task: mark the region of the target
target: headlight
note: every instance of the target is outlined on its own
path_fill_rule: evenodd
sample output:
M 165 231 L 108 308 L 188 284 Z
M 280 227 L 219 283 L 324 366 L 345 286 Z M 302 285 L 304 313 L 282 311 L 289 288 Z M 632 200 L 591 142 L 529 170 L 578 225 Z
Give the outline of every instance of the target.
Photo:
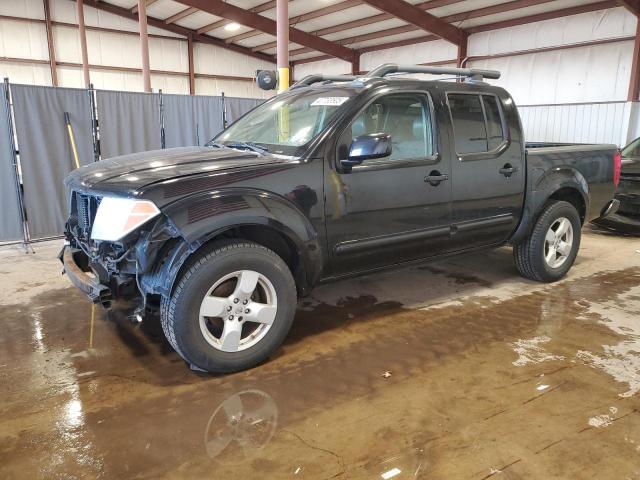
M 160 214 L 159 210 L 152 201 L 110 197 L 104 197 L 99 205 L 92 228 L 91 234 L 91 238 L 95 240 L 114 241 L 119 240 L 145 223 Z

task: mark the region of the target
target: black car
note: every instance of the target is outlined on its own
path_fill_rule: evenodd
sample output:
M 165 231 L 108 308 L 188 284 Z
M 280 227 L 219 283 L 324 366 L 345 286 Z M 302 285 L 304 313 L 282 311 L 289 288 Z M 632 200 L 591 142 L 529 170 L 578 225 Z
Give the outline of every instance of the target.
M 640 234 L 640 137 L 623 148 L 621 153 L 622 159 L 622 166 L 620 180 L 615 197 L 621 203 L 617 212 L 604 218 L 594 221 L 597 225 L 617 231 L 636 235 Z
M 520 119 L 512 97 L 503 89 L 483 83 L 482 77 L 499 78 L 499 72 L 385 64 L 361 78 L 312 76 L 254 109 L 216 137 L 208 146 L 170 149 L 112 158 L 76 170 L 65 180 L 69 193 L 68 244 L 60 255 L 71 281 L 93 301 L 108 306 L 113 298 L 136 297 L 147 308 L 158 306 L 167 340 L 193 368 L 213 372 L 229 372 L 251 367 L 268 357 L 282 342 L 292 324 L 298 297 L 307 295 L 317 283 L 419 261 L 512 244 L 516 266 L 523 277 L 548 283 L 562 278 L 573 264 L 579 249 L 582 224 L 615 211 L 616 146 L 610 145 L 562 145 L 540 144 L 525 146 Z M 404 71 L 456 76 L 466 81 L 428 81 L 386 77 Z

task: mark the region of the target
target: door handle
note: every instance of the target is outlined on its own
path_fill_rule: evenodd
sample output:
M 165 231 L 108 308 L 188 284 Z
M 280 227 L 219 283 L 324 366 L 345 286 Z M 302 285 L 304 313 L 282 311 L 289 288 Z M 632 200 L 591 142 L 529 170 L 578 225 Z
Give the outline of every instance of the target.
M 514 173 L 517 172 L 517 168 L 514 168 L 511 164 L 507 163 L 500 170 L 499 168 L 499 173 L 503 175 L 508 178 L 509 177 Z
M 437 186 L 443 181 L 445 181 L 449 178 L 447 174 L 442 174 L 438 171 L 434 170 L 429 175 L 424 177 L 424 181 L 428 183 L 432 186 Z

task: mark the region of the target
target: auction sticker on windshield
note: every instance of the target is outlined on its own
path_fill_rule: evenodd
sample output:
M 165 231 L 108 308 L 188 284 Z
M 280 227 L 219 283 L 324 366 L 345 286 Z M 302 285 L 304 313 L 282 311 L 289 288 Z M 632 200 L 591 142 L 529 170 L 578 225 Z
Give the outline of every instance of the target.
M 347 101 L 349 97 L 320 97 L 312 102 L 311 106 L 337 106 L 342 105 L 346 101 Z

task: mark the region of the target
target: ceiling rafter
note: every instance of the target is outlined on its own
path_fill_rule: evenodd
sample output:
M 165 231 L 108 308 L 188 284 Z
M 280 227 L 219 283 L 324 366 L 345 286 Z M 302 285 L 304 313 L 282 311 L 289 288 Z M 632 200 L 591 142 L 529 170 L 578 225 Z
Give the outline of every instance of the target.
M 396 0 L 392 2 L 385 0 L 363 0 L 368 4 L 382 11 L 390 14 L 429 33 L 433 34 L 456 45 L 460 45 L 467 38 L 462 30 L 452 25 L 446 21 L 427 12 L 403 0 Z
M 302 14 L 289 19 L 289 23 L 294 26 L 300 23 L 327 15 L 338 12 L 357 6 L 362 5 L 363 1 L 361 0 L 344 0 L 344 1 Z M 250 31 L 242 33 L 226 39 L 227 42 L 235 42 L 261 34 L 261 32 L 254 30 L 250 30 Z
M 169 24 L 174 23 L 198 11 L 198 9 L 191 7 L 189 7 L 171 16 L 164 20 L 164 24 Z
M 148 25 L 178 34 L 185 37 L 193 34 L 193 40 L 196 41 L 216 46 L 265 61 L 275 63 L 275 57 L 263 53 L 253 52 L 249 49 L 238 45 L 230 45 L 219 39 L 206 35 L 202 35 L 193 30 L 174 24 L 165 24 L 163 20 L 153 17 L 147 16 L 147 21 Z M 84 0 L 84 4 L 93 8 L 135 21 L 138 21 L 138 13 L 132 13 L 130 9 L 124 8 L 98 0 Z
M 221 0 L 180 0 L 180 3 L 190 6 L 219 17 L 225 18 L 232 21 L 252 28 L 271 35 L 276 35 L 277 26 L 276 21 L 225 2 Z M 313 36 L 307 32 L 290 27 L 289 32 L 290 41 L 332 56 L 351 62 L 356 58 L 356 52 L 348 48 L 320 37 Z
M 379 14 L 351 21 L 310 32 L 312 34 L 318 36 L 322 36 L 350 29 L 364 26 L 395 18 L 393 15 L 386 13 Z M 447 6 L 464 1 L 465 0 L 432 0 L 419 3 L 414 6 L 425 9 L 427 10 Z M 276 42 L 270 42 L 265 44 L 256 46 L 251 49 L 254 51 L 261 51 L 275 48 Z M 411 26 L 411 30 L 417 30 L 417 27 Z
M 496 5 L 450 15 L 441 18 L 448 23 L 455 23 L 508 11 L 511 11 L 555 1 L 556 0 L 514 0 L 507 3 Z M 337 40 L 338 43 L 346 45 L 380 38 L 384 38 L 395 35 L 417 31 L 420 29 L 412 25 L 405 25 L 362 35 L 360 35 Z M 303 48 L 291 51 L 291 55 L 297 55 L 309 52 Z M 263 51 L 256 48 L 252 51 Z M 469 33 L 470 29 L 464 30 Z
M 199 33 L 205 33 L 227 25 L 234 22 L 226 19 L 222 19 L 204 26 L 196 30 Z M 272 0 L 249 9 L 252 13 L 260 13 L 272 9 L 276 7 L 276 0 Z
M 524 25 L 541 21 L 547 20 L 585 13 L 613 8 L 619 6 L 615 0 L 604 0 L 599 2 L 584 5 L 569 7 L 551 11 L 492 23 L 468 28 L 464 30 L 470 34 L 477 33 L 515 26 Z M 436 36 L 422 36 L 419 37 L 364 47 L 359 50 L 362 53 L 415 44 L 436 40 Z M 323 57 L 311 57 L 300 60 L 294 61 L 294 66 L 300 62 L 311 63 L 316 58 L 322 61 Z M 300 49 L 291 52 L 292 55 L 306 53 Z
M 130 12 L 134 14 L 136 14 L 138 11 L 138 5 L 136 4 L 135 6 L 130 9 Z M 146 3 L 146 5 L 147 7 L 157 2 L 159 0 L 147 0 Z
M 628 10 L 635 15 L 639 17 L 640 17 L 640 0 L 618 0 L 618 4 L 625 7 Z

